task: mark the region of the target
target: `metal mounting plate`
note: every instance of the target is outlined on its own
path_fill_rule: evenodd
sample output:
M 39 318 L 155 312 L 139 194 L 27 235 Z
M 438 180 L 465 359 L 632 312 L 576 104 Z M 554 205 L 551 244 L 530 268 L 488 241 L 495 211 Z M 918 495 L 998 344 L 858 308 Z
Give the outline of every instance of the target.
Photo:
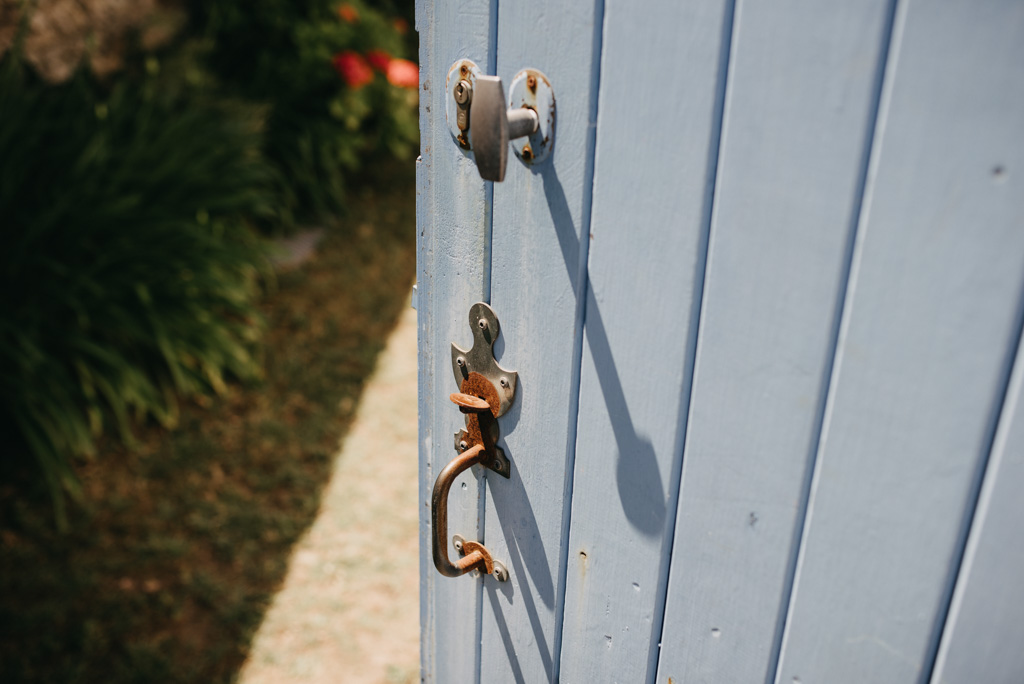
M 458 553 L 462 556 L 466 555 L 467 550 L 471 550 L 473 544 L 479 547 L 478 543 L 465 540 L 461 535 L 457 534 L 452 537 L 453 545 Z M 508 571 L 505 565 L 497 560 L 492 560 L 493 571 L 492 575 L 497 581 L 502 582 L 507 581 L 509 577 Z M 476 577 L 480 575 L 480 570 L 474 570 L 470 575 Z
M 452 343 L 451 353 L 453 373 L 459 388 L 471 372 L 479 373 L 497 388 L 500 405 L 494 416 L 498 417 L 507 412 L 514 398 L 517 381 L 517 373 L 503 369 L 496 363 L 492 347 L 500 332 L 500 325 L 494 312 L 486 303 L 478 302 L 471 307 L 469 315 L 469 323 L 473 332 L 474 342 L 472 348 L 467 351 Z
M 458 106 L 455 95 L 455 89 L 460 80 L 465 80 L 469 82 L 471 87 L 475 87 L 477 77 L 483 75 L 478 66 L 469 59 L 461 59 L 453 63 L 448 72 L 446 82 L 445 112 L 447 125 L 452 136 L 463 150 L 467 152 L 471 149 L 472 129 L 472 122 L 470 118 L 468 135 L 464 135 L 460 130 L 457 123 Z
M 494 458 L 488 462 L 486 461 L 481 461 L 480 465 L 492 470 L 508 479 L 510 478 L 510 463 L 501 447 L 495 445 L 493 448 Z M 454 447 L 457 452 L 462 453 L 471 446 L 469 443 L 470 439 L 467 430 L 462 429 L 454 433 Z
M 515 75 L 509 88 L 508 103 L 509 110 L 524 107 L 533 109 L 539 116 L 539 126 L 536 132 L 527 137 L 512 139 L 511 145 L 517 157 L 523 162 L 529 165 L 541 163 L 550 155 L 554 144 L 555 130 L 555 98 L 549 81 L 543 73 L 535 69 L 523 69 Z

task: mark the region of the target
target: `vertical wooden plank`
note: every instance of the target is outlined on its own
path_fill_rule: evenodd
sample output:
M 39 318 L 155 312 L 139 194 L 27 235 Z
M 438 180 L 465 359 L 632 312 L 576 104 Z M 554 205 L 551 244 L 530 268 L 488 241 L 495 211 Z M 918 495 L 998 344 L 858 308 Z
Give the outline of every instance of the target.
M 1018 329 L 1024 270 L 1024 191 L 1007 176 L 1024 168 L 1024 79 L 1024 5 L 1010 1 L 979 3 L 966 0 L 900 4 L 890 59 L 828 402 L 777 677 L 778 682 L 910 682 L 928 678 L 963 542 L 962 523 L 975 499 L 980 466 L 989 450 Z
M 439 576 L 431 560 L 430 498 L 436 474 L 453 458 L 452 436 L 462 422 L 462 415 L 448 402 L 448 395 L 457 389 L 450 362 L 450 345 L 453 340 L 465 341 L 468 333 L 466 319 L 470 304 L 487 298 L 485 279 L 489 222 L 487 190 L 472 161 L 463 154 L 451 138 L 445 120 L 445 81 L 450 64 L 464 57 L 486 66 L 491 54 L 492 5 L 490 0 L 418 1 L 416 18 L 420 39 L 421 88 L 420 93 L 421 156 L 417 163 L 417 284 L 419 364 L 420 499 L 423 503 L 420 520 L 421 665 L 423 682 L 475 682 L 478 670 L 480 584 L 467 577 L 454 579 Z M 478 473 L 465 473 L 452 488 L 449 501 L 449 531 L 472 539 L 479 535 L 482 488 Z
M 839 316 L 889 36 L 892 7 L 888 0 L 856 3 L 789 0 L 769 5 L 741 0 L 737 4 L 700 331 L 683 456 L 682 474 L 657 681 L 763 682 L 773 674 L 782 618 L 787 608 L 792 567 L 831 365 Z
M 1024 405 L 1021 395 L 1024 388 L 1024 345 L 1023 341 L 1018 347 L 1013 375 L 1008 389 L 968 542 L 931 681 L 935 684 L 972 684 L 976 682 L 1024 682 L 1024 592 L 1020 589 L 1024 574 L 1024 546 L 1021 542 L 1020 524 L 1024 517 Z
M 492 235 L 492 305 L 503 325 L 498 351 L 502 365 L 519 373 L 517 397 L 510 411 L 499 420 L 505 448 L 512 464 L 511 479 L 489 474 L 485 518 L 485 544 L 510 570 L 510 580 L 500 585 L 489 578 L 484 584 L 481 671 L 488 681 L 552 681 L 557 660 L 555 648 L 565 518 L 571 473 L 567 465 L 574 436 L 578 383 L 580 294 L 583 290 L 589 213 L 600 28 L 600 2 L 571 0 L 521 0 L 499 3 L 497 73 L 507 85 L 521 68 L 539 68 L 551 82 L 557 105 L 553 155 L 541 165 L 528 168 L 510 153 L 505 181 L 494 185 L 494 217 Z
M 622 0 L 609 0 L 605 7 L 587 302 L 560 673 L 565 682 L 644 682 L 653 674 L 665 558 L 669 544 L 681 439 L 681 416 L 685 413 L 702 280 L 729 39 L 731 4 L 728 0 L 651 4 L 641 10 Z

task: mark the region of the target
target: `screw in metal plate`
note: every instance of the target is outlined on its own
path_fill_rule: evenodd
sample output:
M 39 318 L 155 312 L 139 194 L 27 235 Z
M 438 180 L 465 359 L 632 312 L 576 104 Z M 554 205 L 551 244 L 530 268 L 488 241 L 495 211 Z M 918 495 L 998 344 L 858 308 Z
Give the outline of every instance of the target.
M 456 361 L 458 366 L 464 368 L 466 364 L 466 362 L 464 358 L 460 356 L 461 357 L 457 357 Z
M 459 446 L 460 450 L 465 451 L 468 447 L 468 443 L 464 440 L 463 440 L 459 442 Z
M 503 464 L 500 459 L 495 459 L 493 463 L 493 467 L 500 472 L 503 468 Z
M 464 545 L 464 539 L 459 535 L 454 535 L 452 543 L 457 552 L 463 553 Z
M 482 330 L 486 329 L 488 327 L 488 323 L 485 319 L 481 318 L 478 322 L 478 327 Z
M 507 388 L 509 385 L 507 378 L 503 377 L 500 380 L 500 384 L 503 388 Z
M 494 560 L 493 565 L 493 575 L 496 580 L 501 582 L 507 581 L 508 577 L 508 573 L 504 565 Z

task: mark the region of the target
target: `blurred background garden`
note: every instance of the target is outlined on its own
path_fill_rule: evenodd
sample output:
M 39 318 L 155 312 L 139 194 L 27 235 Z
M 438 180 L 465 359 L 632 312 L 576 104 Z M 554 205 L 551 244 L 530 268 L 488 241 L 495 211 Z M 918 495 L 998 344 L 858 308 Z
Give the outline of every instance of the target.
M 349 429 L 375 362 L 405 308 L 414 273 L 418 74 L 412 0 L 332 2 L 328 0 L 0 0 L 0 556 L 0 682 L 215 682 L 236 680 L 272 600 L 284 581 L 294 547 L 316 518 L 340 442 Z

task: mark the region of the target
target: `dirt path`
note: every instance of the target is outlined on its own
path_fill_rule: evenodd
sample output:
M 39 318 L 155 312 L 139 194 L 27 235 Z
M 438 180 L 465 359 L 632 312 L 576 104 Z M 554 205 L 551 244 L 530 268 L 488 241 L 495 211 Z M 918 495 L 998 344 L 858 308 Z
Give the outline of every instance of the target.
M 279 591 L 257 634 L 239 679 L 242 684 L 284 684 L 289 683 L 398 684 L 419 681 L 418 570 L 416 312 L 409 307 L 400 319 L 364 392 L 354 423 L 336 459 L 334 474 L 324 493 L 321 511 L 305 537 L 296 545 L 283 588 Z

